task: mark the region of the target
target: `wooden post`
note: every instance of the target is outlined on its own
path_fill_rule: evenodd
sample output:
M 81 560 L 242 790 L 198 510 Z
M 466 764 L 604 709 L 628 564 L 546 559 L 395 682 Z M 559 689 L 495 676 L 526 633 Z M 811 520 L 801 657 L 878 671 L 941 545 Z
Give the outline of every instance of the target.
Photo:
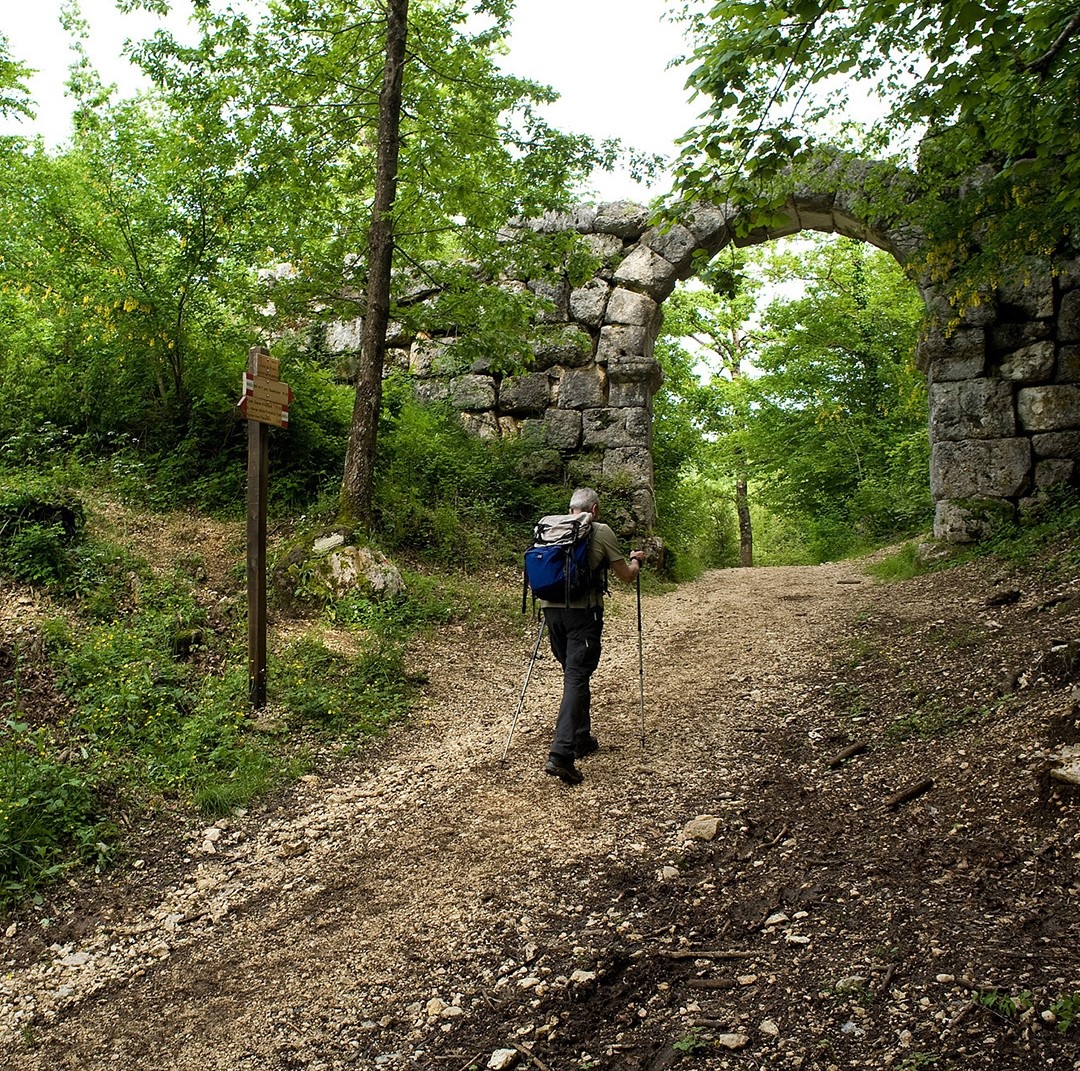
M 267 653 L 266 586 L 266 532 L 268 485 L 268 451 L 269 425 L 255 419 L 248 419 L 247 505 L 247 567 L 249 699 L 252 710 L 264 709 L 266 702 Z M 255 375 L 258 356 L 269 352 L 260 347 L 253 347 L 248 354 L 248 372 Z
M 268 440 L 270 427 L 288 428 L 289 422 L 288 407 L 293 398 L 291 389 L 279 379 L 279 363 L 265 347 L 255 346 L 248 350 L 248 368 L 243 378 L 243 393 L 239 405 L 248 421 L 247 503 L 247 571 L 249 694 L 251 709 L 261 709 L 266 706 L 267 690 L 266 538 L 268 486 Z

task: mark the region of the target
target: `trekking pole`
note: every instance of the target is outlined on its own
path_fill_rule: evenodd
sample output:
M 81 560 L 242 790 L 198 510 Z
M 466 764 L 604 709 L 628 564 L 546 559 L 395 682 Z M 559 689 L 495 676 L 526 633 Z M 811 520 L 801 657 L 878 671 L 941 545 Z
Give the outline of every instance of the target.
M 546 621 L 541 611 L 541 623 L 523 685 L 517 709 L 508 736 L 502 757 L 502 762 L 506 761 L 518 718 L 522 710 L 526 692 L 539 649 L 546 625 Z
M 640 571 L 640 561 L 637 576 L 637 617 L 639 664 L 639 696 L 641 739 L 641 744 L 643 751 L 646 747 L 645 724 L 644 695 L 643 651 L 642 644 L 642 617 Z

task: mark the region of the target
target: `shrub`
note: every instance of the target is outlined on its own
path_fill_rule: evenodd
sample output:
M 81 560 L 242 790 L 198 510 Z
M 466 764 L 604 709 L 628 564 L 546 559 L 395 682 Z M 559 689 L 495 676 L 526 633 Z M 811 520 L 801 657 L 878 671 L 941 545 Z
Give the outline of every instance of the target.
M 25 583 L 56 587 L 65 584 L 70 572 L 70 550 L 83 536 L 85 520 L 82 504 L 68 490 L 45 478 L 18 473 L 5 475 L 0 480 L 0 572 Z
M 523 540 L 517 528 L 540 513 L 543 489 L 519 474 L 519 463 L 530 447 L 523 442 L 491 443 L 467 434 L 456 414 L 441 406 L 424 404 L 413 396 L 409 383 L 392 378 L 387 380 L 379 433 L 375 508 L 377 528 L 386 549 L 410 553 L 428 562 L 470 569 L 509 556 Z
M 274 702 L 300 721 L 347 736 L 356 736 L 376 733 L 407 714 L 409 688 L 404 665 L 404 653 L 401 643 L 377 636 L 360 654 L 350 657 L 332 651 L 318 641 L 305 639 L 296 642 L 270 661 L 269 675 L 271 696 Z
M 25 725 L 9 720 L 6 724 L 10 738 L 0 747 L 0 905 L 5 907 L 79 863 L 104 862 L 110 851 L 111 827 L 100 817 L 92 777 L 75 767 L 47 757 L 44 736 L 30 733 Z

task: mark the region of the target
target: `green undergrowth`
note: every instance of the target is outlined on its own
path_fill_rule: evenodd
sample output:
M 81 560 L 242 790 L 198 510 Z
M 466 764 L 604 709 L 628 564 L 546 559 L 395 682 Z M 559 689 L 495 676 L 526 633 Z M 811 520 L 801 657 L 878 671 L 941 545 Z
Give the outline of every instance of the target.
M 0 578 L 27 583 L 51 598 L 56 615 L 36 623 L 25 643 L 0 642 L 0 909 L 18 903 L 77 866 L 101 868 L 124 855 L 124 830 L 152 815 L 186 814 L 212 820 L 274 792 L 329 755 L 349 753 L 408 716 L 421 681 L 406 671 L 408 648 L 436 628 L 482 615 L 510 614 L 505 585 L 462 572 L 447 572 L 420 561 L 402 570 L 407 593 L 384 602 L 353 596 L 325 603 L 305 618 L 290 622 L 287 643 L 270 626 L 266 714 L 249 710 L 247 627 L 240 573 L 238 590 L 222 604 L 200 596 L 198 572 L 181 563 L 150 563 L 131 550 L 81 528 L 74 539 L 56 529 L 15 565 L 0 554 Z
M 998 523 L 990 536 L 976 543 L 957 548 L 929 563 L 920 560 L 918 542 L 905 542 L 897 551 L 865 567 L 867 574 L 883 581 L 902 581 L 925 573 L 954 567 L 989 557 L 1021 567 L 1033 566 L 1044 572 L 1067 577 L 1074 576 L 1080 569 L 1080 493 L 1071 488 L 1051 494 L 1038 511 L 1014 521 Z

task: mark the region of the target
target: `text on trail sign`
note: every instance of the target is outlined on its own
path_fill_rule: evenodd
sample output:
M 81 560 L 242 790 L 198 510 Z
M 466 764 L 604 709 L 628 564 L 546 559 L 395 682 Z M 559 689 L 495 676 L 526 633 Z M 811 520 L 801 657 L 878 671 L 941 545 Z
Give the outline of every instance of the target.
M 261 354 L 253 362 L 254 370 L 243 373 L 243 394 L 239 404 L 247 419 L 284 428 L 289 426 L 288 407 L 294 396 L 288 385 L 277 378 L 278 370 L 278 361 Z

